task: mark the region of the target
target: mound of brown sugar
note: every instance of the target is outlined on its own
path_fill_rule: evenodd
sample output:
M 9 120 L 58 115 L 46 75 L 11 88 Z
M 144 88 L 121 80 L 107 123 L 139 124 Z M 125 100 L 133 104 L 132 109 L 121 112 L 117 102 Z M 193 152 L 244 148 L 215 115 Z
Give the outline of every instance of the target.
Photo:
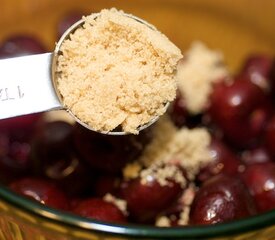
M 115 9 L 104 10 L 96 18 L 93 14 L 84 18 L 85 22 L 82 27 L 78 28 L 61 46 L 57 62 L 57 87 L 63 99 L 63 104 L 77 117 L 96 131 L 107 132 L 121 126 L 123 131 L 138 134 L 138 127 L 150 122 L 154 117 L 162 115 L 165 111 L 165 104 L 175 99 L 177 85 L 175 75 L 177 64 L 182 55 L 180 50 L 165 36 L 158 31 L 147 26 Z
M 211 136 L 207 129 L 202 127 L 200 129 L 199 127 L 191 129 L 184 127 L 178 130 L 176 127 L 168 116 L 164 115 L 156 124 L 152 133 L 152 140 L 145 148 L 141 156 L 135 161 L 128 164 L 123 170 L 123 175 L 125 179 L 133 179 L 140 175 L 141 179 L 141 183 L 146 183 L 153 176 L 158 181 L 160 185 L 164 186 L 168 183 L 167 179 L 172 179 L 184 187 L 186 185 L 186 181 L 181 170 L 174 166 L 180 166 L 187 171 L 188 180 L 194 180 L 200 169 L 213 160 L 213 157 L 210 152 L 208 147 L 211 140 Z M 159 167 L 164 165 L 164 167 Z
M 178 88 L 185 101 L 186 107 L 191 114 L 198 114 L 204 111 L 207 105 L 208 105 L 209 97 L 212 91 L 214 83 L 225 80 L 226 76 L 229 76 L 229 72 L 225 65 L 222 53 L 216 50 L 209 49 L 204 43 L 198 41 L 194 41 L 191 46 L 185 53 L 185 58 L 178 65 L 178 69 L 176 77 L 178 81 Z

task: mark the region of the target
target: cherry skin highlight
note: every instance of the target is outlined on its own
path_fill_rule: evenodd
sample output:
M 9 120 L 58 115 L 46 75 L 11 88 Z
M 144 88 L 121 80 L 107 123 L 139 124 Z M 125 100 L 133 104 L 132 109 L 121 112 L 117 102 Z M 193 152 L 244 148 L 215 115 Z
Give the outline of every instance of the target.
M 226 222 L 254 215 L 256 212 L 254 203 L 252 197 L 247 190 L 245 186 L 240 179 L 235 177 L 233 178 L 229 176 L 223 174 L 219 174 L 211 178 L 203 184 L 196 194 L 194 201 L 191 208 L 190 219 L 190 223 L 195 225 L 202 224 L 202 225 L 209 224 L 214 224 L 219 223 Z
M 210 153 L 213 158 L 213 160 L 201 169 L 197 177 L 197 178 L 200 182 L 204 182 L 205 181 L 211 177 L 218 174 L 222 172 L 232 176 L 233 177 L 237 174 L 241 166 L 242 165 L 240 160 L 234 152 L 220 140 L 216 138 L 212 137 L 211 143 L 210 143 L 209 147 Z
M 242 173 L 242 177 L 244 181 L 252 196 L 254 197 L 257 208 L 260 212 L 264 212 L 270 210 L 275 209 L 275 163 L 266 162 L 268 163 L 261 163 L 255 164 L 248 166 L 244 172 Z
M 51 182 L 36 178 L 25 178 L 14 182 L 9 185 L 11 189 L 19 194 L 46 205 L 50 207 L 51 207 L 63 210 L 68 210 L 69 206 L 69 203 L 67 198 L 65 194 L 58 188 L 53 184 Z
M 230 85 L 224 83 L 220 83 L 215 86 L 213 92 L 210 97 L 210 101 L 209 114 L 212 120 L 222 131 L 227 140 L 229 140 L 231 144 L 239 148 L 245 148 L 255 146 L 261 138 L 263 134 L 265 125 L 270 117 L 272 109 L 270 102 L 262 90 L 257 86 L 249 81 L 243 80 L 233 81 Z
M 131 181 L 122 183 L 121 188 L 121 198 L 125 199 L 129 212 L 130 216 L 134 221 L 142 223 L 151 223 L 158 214 L 158 213 L 162 211 L 169 206 L 172 202 L 176 201 L 182 191 L 181 185 L 171 181 L 168 186 L 162 186 L 155 180 L 143 184 L 139 178 Z

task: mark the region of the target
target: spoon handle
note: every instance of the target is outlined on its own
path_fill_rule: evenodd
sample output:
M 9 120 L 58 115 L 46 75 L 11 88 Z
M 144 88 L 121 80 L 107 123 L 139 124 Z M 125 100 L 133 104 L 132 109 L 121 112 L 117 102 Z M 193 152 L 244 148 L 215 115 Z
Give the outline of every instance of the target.
M 13 58 L 0 60 L 0 119 L 3 119 L 12 117 L 41 112 L 54 109 L 61 109 L 63 108 L 55 92 L 51 79 L 51 63 L 52 53 L 46 53 L 44 54 L 40 54 Z

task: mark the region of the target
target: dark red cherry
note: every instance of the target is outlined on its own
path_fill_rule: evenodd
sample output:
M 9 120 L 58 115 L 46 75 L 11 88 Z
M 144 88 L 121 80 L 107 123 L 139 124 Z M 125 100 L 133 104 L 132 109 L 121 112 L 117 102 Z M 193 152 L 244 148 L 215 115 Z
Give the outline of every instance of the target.
M 232 178 L 232 177 L 223 174 L 219 174 L 211 178 L 204 183 L 197 193 L 194 200 L 191 208 L 190 217 L 190 224 L 213 224 L 225 222 L 242 218 L 250 216 L 255 214 L 255 206 L 253 200 L 242 181 L 237 177 Z
M 92 192 L 91 189 L 93 185 L 93 179 L 94 175 L 93 170 L 87 167 L 84 163 L 80 161 L 78 157 L 74 155 L 65 155 L 62 157 L 51 159 L 55 161 L 49 162 L 49 161 L 43 164 L 43 168 L 39 170 L 42 171 L 42 175 L 48 179 L 52 181 L 66 193 L 69 197 L 76 196 L 80 196 L 88 194 Z
M 180 197 L 178 198 L 176 202 L 174 202 L 166 209 L 160 214 L 163 216 L 167 216 L 170 221 L 171 226 L 175 227 L 176 226 L 182 226 L 182 224 L 183 223 L 179 222 L 182 213 L 185 208 L 189 209 L 191 204 L 192 204 L 196 191 L 195 187 L 191 186 L 184 190 Z
M 72 134 L 73 134 L 73 126 L 67 122 L 59 121 L 43 123 L 37 130 L 32 142 L 32 155 L 35 175 L 42 176 L 53 181 L 70 196 L 74 196 L 83 194 L 90 188 L 93 174 L 92 174 L 90 169 L 80 160 L 74 150 Z
M 267 125 L 265 132 L 265 144 L 267 149 L 273 157 L 274 160 L 275 156 L 275 114 L 270 120 Z
M 251 81 L 255 84 L 266 90 L 270 90 L 271 78 L 271 73 L 274 66 L 273 59 L 270 57 L 266 55 L 260 54 L 256 54 L 248 57 L 245 61 L 243 66 L 241 70 L 241 75 L 246 75 L 250 81 Z
M 10 134 L 6 132 L 0 131 L 0 181 L 7 183 L 16 179 L 23 176 L 27 175 L 31 168 L 30 153 L 31 148 L 29 142 L 21 140 L 13 139 Z
M 75 23 L 81 19 L 84 14 L 79 13 L 75 12 L 74 13 L 70 13 L 65 16 L 58 24 L 57 29 L 58 34 L 58 38 L 60 38 L 66 30 L 70 27 Z
M 275 209 L 275 163 L 261 163 L 255 164 L 248 166 L 244 172 L 242 173 L 242 177 L 245 183 L 251 194 L 254 198 L 257 207 L 260 212 L 264 212 L 270 210 Z
M 32 36 L 16 35 L 18 36 L 13 36 L 5 40 L 1 46 L 0 47 L 0 58 L 8 58 L 12 57 L 28 55 L 33 54 L 37 54 L 46 52 L 46 49 L 39 40 Z
M 181 127 L 186 126 L 190 128 L 192 128 L 202 125 L 202 114 L 191 115 L 186 107 L 185 101 L 181 94 L 178 92 L 175 100 L 171 105 L 171 106 L 168 111 L 171 118 L 171 119 L 176 126 L 180 128 Z
M 241 156 L 242 161 L 247 165 L 249 165 L 257 163 L 271 162 L 272 160 L 272 158 L 270 154 L 264 146 L 258 146 L 256 148 L 244 151 Z
M 77 205 L 82 201 L 84 200 L 81 198 L 76 197 L 74 198 L 69 199 L 69 209 L 71 210 L 75 208 L 76 208 Z
M 47 181 L 41 179 L 33 178 L 23 178 L 25 179 L 17 180 L 10 184 L 10 188 L 17 193 L 51 207 L 63 210 L 67 210 L 69 205 L 68 204 L 68 200 L 64 193 L 58 188 L 53 184 Z
M 11 129 L 15 129 L 16 131 L 21 128 L 26 128 L 28 129 L 34 127 L 33 125 L 41 119 L 41 114 L 39 113 L 35 113 L 37 114 L 32 114 L 16 117 L 5 119 L 0 121 L 0 129 L 4 129 L 6 128 Z
M 34 149 L 37 156 L 37 158 L 43 157 L 44 158 L 53 158 L 67 154 L 71 153 L 73 150 L 73 126 L 67 122 L 61 121 L 56 121 L 52 122 L 46 122 L 40 125 L 36 130 L 35 134 L 33 138 L 33 144 L 36 149 Z
M 130 216 L 134 221 L 142 223 L 153 223 L 156 216 L 162 211 L 168 207 L 174 202 L 175 202 L 181 193 L 182 189 L 180 185 L 176 183 L 171 181 L 169 185 L 162 186 L 154 179 L 151 181 L 143 184 L 140 179 L 136 179 L 128 182 L 124 182 L 121 186 L 121 197 L 126 200 L 128 209 Z
M 197 179 L 201 182 L 203 182 L 213 176 L 218 174 L 222 172 L 232 176 L 237 174 L 240 169 L 241 165 L 241 161 L 233 151 L 221 141 L 220 140 L 216 138 L 212 138 L 209 148 L 213 160 L 201 169 L 197 177 Z
M 94 187 L 95 195 L 98 197 L 102 197 L 108 193 L 113 194 L 111 195 L 116 195 L 118 191 L 120 185 L 120 181 L 119 177 L 115 176 L 103 175 L 101 175 L 97 177 L 94 183 Z
M 80 156 L 90 165 L 92 169 L 103 172 L 112 173 L 118 173 L 124 167 L 126 163 L 135 159 L 140 155 L 142 151 L 144 146 L 148 141 L 148 137 L 146 131 L 142 131 L 139 135 L 134 135 L 116 136 L 106 135 L 94 132 L 86 129 L 78 124 L 75 125 L 74 138 L 75 146 Z
M 32 136 L 34 130 L 40 120 L 42 115 L 38 113 L 39 114 L 33 114 L 17 117 L 6 119 L 0 121 L 0 131 L 3 132 L 9 133 L 10 136 L 14 139 L 21 140 L 25 140 L 23 141 L 29 140 Z
M 127 221 L 126 217 L 124 215 L 120 209 L 112 203 L 108 202 L 107 202 L 99 198 L 88 198 L 90 199 L 83 200 L 78 202 L 75 207 L 72 211 L 76 214 L 84 217 L 91 218 L 96 220 L 109 222 L 116 223 L 126 223 Z
M 178 91 L 176 99 L 174 101 L 171 105 L 170 110 L 169 108 L 169 113 L 173 122 L 174 122 L 176 126 L 180 127 L 185 126 L 183 125 L 187 123 L 186 122 L 188 115 L 188 111 L 186 108 L 186 106 L 184 100 L 179 92 Z
M 240 148 L 250 147 L 256 144 L 261 138 L 265 125 L 270 117 L 272 109 L 269 101 L 267 97 L 259 87 L 247 80 L 240 79 L 235 81 L 230 84 L 222 83 L 215 85 L 213 92 L 210 97 L 210 104 L 209 113 L 212 120 L 223 132 L 225 136 L 231 143 Z

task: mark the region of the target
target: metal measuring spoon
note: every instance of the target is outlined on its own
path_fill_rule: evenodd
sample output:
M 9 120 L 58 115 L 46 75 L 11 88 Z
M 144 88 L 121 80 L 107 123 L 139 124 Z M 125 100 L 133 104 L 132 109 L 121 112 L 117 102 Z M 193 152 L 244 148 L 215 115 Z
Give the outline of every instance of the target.
M 83 18 L 71 26 L 62 36 L 58 42 L 53 53 L 48 53 L 32 55 L 22 57 L 18 57 L 0 60 L 0 76 L 2 76 L 0 82 L 0 119 L 4 119 L 29 114 L 54 110 L 65 110 L 71 114 L 77 122 L 90 130 L 95 131 L 92 127 L 83 122 L 68 109 L 63 104 L 62 97 L 57 89 L 56 78 L 57 80 L 56 74 L 57 58 L 60 54 L 60 48 L 65 39 L 69 38 L 71 33 L 84 24 Z M 154 26 L 139 18 L 129 14 L 123 14 L 145 25 L 154 30 L 156 30 Z M 116 129 L 112 131 L 100 131 L 100 133 L 111 135 L 122 135 L 129 134 L 119 129 Z M 140 126 L 137 130 L 140 131 L 145 129 L 154 123 L 159 119 L 159 116 L 155 116 L 151 121 L 144 125 Z M 96 18 L 100 15 L 100 13 L 92 15 Z M 165 110 L 168 108 L 169 103 L 166 103 Z

